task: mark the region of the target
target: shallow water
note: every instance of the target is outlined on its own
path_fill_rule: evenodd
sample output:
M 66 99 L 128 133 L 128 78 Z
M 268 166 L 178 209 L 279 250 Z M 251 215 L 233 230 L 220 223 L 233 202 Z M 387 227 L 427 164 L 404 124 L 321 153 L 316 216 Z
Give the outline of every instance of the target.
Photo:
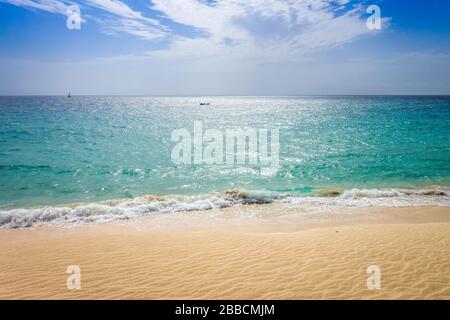
M 70 99 L 65 97 L 0 97 L 0 210 L 72 203 L 90 203 L 111 199 L 131 198 L 149 194 L 212 197 L 215 193 L 230 189 L 250 190 L 271 194 L 270 198 L 285 197 L 341 197 L 353 189 L 364 190 L 372 197 L 382 190 L 428 190 L 419 196 L 427 198 L 448 199 L 445 193 L 430 194 L 436 191 L 447 190 L 450 185 L 450 97 L 106 97 L 76 96 Z M 217 129 L 222 132 L 231 128 L 279 129 L 280 169 L 272 175 L 264 174 L 262 165 L 176 165 L 171 160 L 171 152 L 176 143 L 171 141 L 171 131 L 183 127 L 193 134 L 194 121 L 202 121 L 204 129 Z M 210 102 L 209 106 L 199 106 L 202 101 Z

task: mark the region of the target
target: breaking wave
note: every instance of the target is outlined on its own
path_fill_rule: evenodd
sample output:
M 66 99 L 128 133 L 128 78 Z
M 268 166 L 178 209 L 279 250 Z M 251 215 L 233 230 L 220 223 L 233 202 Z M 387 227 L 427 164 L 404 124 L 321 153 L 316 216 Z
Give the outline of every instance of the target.
M 340 207 L 359 207 L 382 206 L 394 207 L 417 206 L 450 206 L 450 192 L 442 189 L 435 189 L 412 190 L 404 189 L 358 189 L 346 190 L 332 189 L 319 191 L 309 195 L 305 195 L 260 191 L 230 190 L 221 193 L 199 196 L 158 196 L 150 195 L 129 199 L 115 200 L 68 206 L 56 206 L 37 208 L 23 208 L 0 211 L 0 228 L 27 228 L 46 224 L 66 227 L 86 223 L 102 223 L 116 220 L 129 219 L 154 214 L 163 214 L 181 212 L 198 211 L 229 207 L 238 205 L 280 203 L 301 207 L 307 209 L 316 210 L 321 208 Z

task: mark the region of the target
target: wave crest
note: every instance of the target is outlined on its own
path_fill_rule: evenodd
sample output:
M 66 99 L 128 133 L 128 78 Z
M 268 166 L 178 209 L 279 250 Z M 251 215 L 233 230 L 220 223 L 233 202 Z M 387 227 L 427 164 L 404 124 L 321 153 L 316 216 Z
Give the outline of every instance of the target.
M 262 191 L 249 191 L 237 189 L 230 189 L 218 194 L 188 197 L 184 196 L 170 196 L 147 195 L 130 199 L 112 200 L 74 206 L 60 206 L 26 209 L 22 208 L 0 211 L 0 228 L 26 228 L 46 224 L 66 227 L 86 223 L 101 223 L 115 220 L 128 219 L 155 214 L 209 210 L 217 208 L 224 208 L 244 204 L 265 204 L 274 202 L 300 206 L 303 208 L 312 210 L 323 209 L 327 210 L 331 207 L 359 207 L 382 206 L 450 206 L 450 192 L 445 190 L 437 189 L 409 190 L 405 189 L 363 189 L 341 190 L 335 189 L 323 190 L 312 196 L 299 195 Z

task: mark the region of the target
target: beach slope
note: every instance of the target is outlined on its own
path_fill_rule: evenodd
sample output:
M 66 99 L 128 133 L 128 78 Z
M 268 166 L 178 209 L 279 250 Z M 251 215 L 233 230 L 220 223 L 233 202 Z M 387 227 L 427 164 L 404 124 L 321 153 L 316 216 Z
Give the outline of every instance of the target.
M 450 299 L 450 209 L 446 207 L 421 207 L 417 208 L 365 208 L 348 213 L 315 215 L 307 219 L 286 222 L 231 225 L 223 222 L 210 223 L 203 213 L 188 213 L 195 224 L 170 227 L 170 223 L 160 223 L 165 219 L 176 219 L 159 216 L 123 222 L 70 228 L 40 227 L 33 230 L 0 230 L 0 299 Z M 79 266 L 81 273 L 81 288 L 69 290 L 66 285 L 69 275 L 65 272 L 70 264 Z M 379 289 L 370 290 L 366 284 L 370 275 L 366 270 L 371 266 L 378 266 L 381 272 Z M 244 210 L 263 211 L 281 209 L 275 205 L 249 206 Z M 222 217 L 233 216 L 241 207 L 220 210 Z

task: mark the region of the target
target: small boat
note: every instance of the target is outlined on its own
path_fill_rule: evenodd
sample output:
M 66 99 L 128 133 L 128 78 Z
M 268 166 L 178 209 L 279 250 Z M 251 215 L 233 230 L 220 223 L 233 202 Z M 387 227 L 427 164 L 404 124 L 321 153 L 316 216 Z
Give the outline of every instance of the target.
M 67 97 L 70 98 L 71 98 L 71 96 L 70 92 L 69 92 Z
M 200 105 L 202 106 L 206 106 L 211 104 L 208 102 L 201 102 Z

